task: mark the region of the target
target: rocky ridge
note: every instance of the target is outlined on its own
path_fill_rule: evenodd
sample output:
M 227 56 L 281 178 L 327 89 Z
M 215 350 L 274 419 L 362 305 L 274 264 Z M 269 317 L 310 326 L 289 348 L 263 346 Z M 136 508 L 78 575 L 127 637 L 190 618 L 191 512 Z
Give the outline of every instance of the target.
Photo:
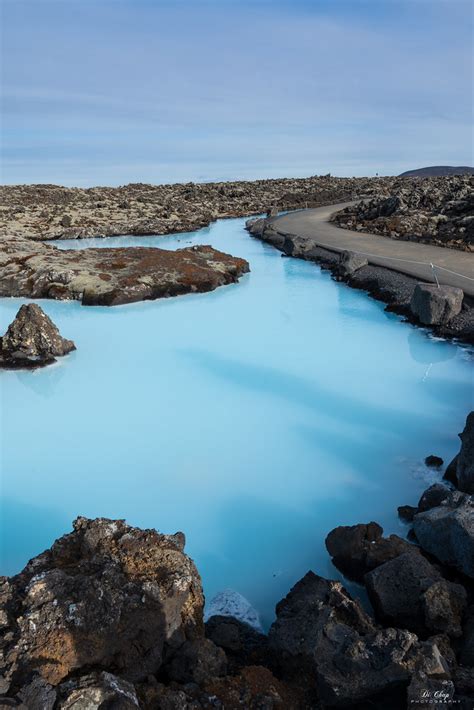
M 474 177 L 469 175 L 424 178 L 397 178 L 389 185 L 383 185 L 379 195 L 373 198 L 353 205 L 334 215 L 334 221 L 342 228 L 379 234 L 396 239 L 415 241 L 469 251 L 474 251 Z
M 474 497 L 438 483 L 426 491 L 413 511 L 412 543 L 395 535 L 384 538 L 382 528 L 374 522 L 333 529 L 325 542 L 335 565 L 349 577 L 365 585 L 373 606 L 372 614 L 337 581 L 324 579 L 310 570 L 276 606 L 276 618 L 267 635 L 233 616 L 213 615 L 204 625 L 202 585 L 196 566 L 184 552 L 184 534 L 166 535 L 129 526 L 123 521 L 77 518 L 72 532 L 56 541 L 51 548 L 29 562 L 20 575 L 0 579 L 0 707 L 25 710 L 98 709 L 199 710 L 214 708 L 225 710 L 302 710 L 346 707 L 396 709 L 414 704 L 421 708 L 431 708 L 434 698 L 444 697 L 444 705 L 470 710 L 474 683 Z M 462 437 L 461 459 L 470 445 L 467 435 Z

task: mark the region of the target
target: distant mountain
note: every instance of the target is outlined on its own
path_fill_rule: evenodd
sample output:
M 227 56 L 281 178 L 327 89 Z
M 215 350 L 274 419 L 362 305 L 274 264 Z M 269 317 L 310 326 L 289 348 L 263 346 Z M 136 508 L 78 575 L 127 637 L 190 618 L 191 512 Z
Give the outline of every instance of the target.
M 402 173 L 399 177 L 416 176 L 426 177 L 435 176 L 467 175 L 474 174 L 474 167 L 460 166 L 456 167 L 450 166 L 431 166 L 422 168 L 407 171 Z

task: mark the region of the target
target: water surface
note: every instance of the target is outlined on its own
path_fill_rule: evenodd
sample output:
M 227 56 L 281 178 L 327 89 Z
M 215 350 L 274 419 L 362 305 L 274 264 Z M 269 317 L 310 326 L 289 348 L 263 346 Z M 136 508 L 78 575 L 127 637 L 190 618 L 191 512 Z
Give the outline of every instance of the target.
M 415 503 L 424 487 L 437 477 L 421 463 L 432 452 L 448 460 L 455 454 L 466 413 L 472 406 L 472 367 L 470 351 L 435 339 L 383 311 L 383 305 L 333 280 L 313 264 L 281 257 L 279 252 L 246 234 L 241 220 L 220 221 L 200 232 L 163 237 L 128 237 L 62 242 L 61 247 L 153 245 L 172 249 L 203 242 L 249 260 L 252 271 L 238 283 L 210 293 L 116 307 L 84 307 L 77 303 L 41 301 L 41 305 L 78 350 L 51 367 L 33 372 L 1 373 L 2 501 L 0 573 L 13 573 L 67 530 L 76 515 L 122 517 L 134 525 L 152 527 L 170 533 L 183 529 L 187 537 L 187 551 L 197 562 L 208 598 L 228 587 L 241 592 L 257 609 L 267 625 L 275 604 L 309 568 L 324 575 L 336 576 L 324 548 L 324 536 L 336 525 L 378 520 L 389 532 L 406 532 L 396 515 L 397 505 Z M 2 299 L 0 325 L 2 333 L 24 300 Z

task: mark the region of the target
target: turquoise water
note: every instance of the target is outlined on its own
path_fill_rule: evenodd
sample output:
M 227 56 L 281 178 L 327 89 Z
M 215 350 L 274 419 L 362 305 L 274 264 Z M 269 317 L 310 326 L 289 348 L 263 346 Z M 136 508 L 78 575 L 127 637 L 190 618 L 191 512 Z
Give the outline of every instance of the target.
M 99 246 L 138 244 L 173 248 L 204 242 L 249 260 L 252 271 L 237 284 L 205 294 L 111 308 L 83 307 L 77 303 L 41 301 L 42 306 L 66 336 L 75 340 L 77 351 L 49 368 L 32 372 L 2 372 L 1 377 L 2 492 L 1 573 L 15 572 L 69 528 L 76 515 L 124 517 L 133 525 L 155 527 L 164 532 L 185 531 L 188 551 L 198 564 L 208 598 L 227 587 L 239 591 L 254 605 L 268 625 L 275 604 L 308 569 L 336 577 L 324 548 L 324 536 L 336 525 L 378 520 L 390 532 L 406 532 L 396 515 L 397 505 L 415 503 L 422 489 L 437 477 L 421 463 L 427 454 L 436 453 L 449 460 L 458 447 L 457 435 L 473 402 L 471 351 L 431 338 L 384 311 L 382 305 L 335 281 L 313 264 L 281 257 L 278 251 L 246 235 L 242 220 L 228 220 L 192 234 L 163 237 L 93 240 Z M 15 316 L 22 299 L 2 299 L 0 321 L 1 333 Z M 77 249 L 91 244 L 91 240 L 73 241 Z

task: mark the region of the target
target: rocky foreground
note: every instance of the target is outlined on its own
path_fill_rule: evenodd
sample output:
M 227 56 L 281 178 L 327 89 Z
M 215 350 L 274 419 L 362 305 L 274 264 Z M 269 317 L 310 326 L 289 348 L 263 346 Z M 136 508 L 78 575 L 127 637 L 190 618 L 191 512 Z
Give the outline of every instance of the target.
M 334 220 L 340 227 L 368 232 L 398 239 L 420 242 L 470 251 L 474 251 L 474 177 L 466 175 L 411 179 L 401 177 L 384 186 L 380 194 L 373 198 L 347 208 L 334 216 Z
M 428 708 L 441 699 L 443 706 L 471 710 L 474 693 L 474 497 L 439 483 L 424 493 L 417 507 L 404 506 L 401 512 L 412 520 L 411 542 L 394 535 L 384 538 L 382 528 L 374 522 L 332 530 L 325 541 L 334 563 L 346 576 L 364 585 L 374 610 L 369 612 L 337 581 L 326 580 L 310 570 L 276 606 L 276 618 L 267 636 L 236 617 L 214 615 L 204 625 L 202 585 L 197 569 L 184 550 L 184 534 L 167 535 L 131 527 L 122 521 L 77 518 L 73 532 L 57 540 L 48 551 L 31 560 L 19 575 L 0 579 L 0 707 L 27 710 L 136 710 L 201 710 L 213 708 L 224 710 L 296 710 L 345 707 L 362 709 Z M 464 491 L 474 490 L 474 412 L 467 419 L 460 454 L 448 468 Z M 427 462 L 438 466 L 440 460 L 432 456 Z

